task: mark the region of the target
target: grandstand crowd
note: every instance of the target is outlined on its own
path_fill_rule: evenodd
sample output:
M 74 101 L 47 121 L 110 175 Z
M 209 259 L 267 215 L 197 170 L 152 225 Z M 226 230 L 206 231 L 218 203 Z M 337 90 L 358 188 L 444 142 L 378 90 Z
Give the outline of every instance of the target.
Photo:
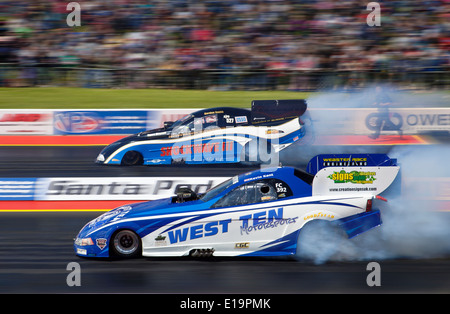
M 447 71 L 450 66 L 450 0 L 400 0 L 378 1 L 381 7 L 381 26 L 371 26 L 365 21 L 369 13 L 366 6 L 370 1 L 343 0 L 337 1 L 311 0 L 300 1 L 292 0 L 151 0 L 99 0 L 77 1 L 81 6 L 81 26 L 70 27 L 66 24 L 68 0 L 0 0 L 0 62 L 27 65 L 39 64 L 69 66 L 112 67 L 132 69 L 150 68 L 155 69 L 194 70 L 211 69 L 247 69 L 312 71 L 321 69 L 355 71 L 375 70 L 404 71 Z

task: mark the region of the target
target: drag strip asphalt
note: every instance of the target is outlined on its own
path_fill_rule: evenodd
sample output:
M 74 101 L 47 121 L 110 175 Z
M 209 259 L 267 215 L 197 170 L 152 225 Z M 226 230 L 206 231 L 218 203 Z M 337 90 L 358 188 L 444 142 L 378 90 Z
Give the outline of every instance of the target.
M 346 262 L 335 262 L 318 265 L 294 260 L 279 259 L 223 258 L 202 259 L 184 258 L 142 258 L 112 261 L 81 258 L 74 255 L 73 246 L 73 239 L 85 223 L 96 216 L 96 213 L 1 213 L 0 218 L 1 241 L 0 252 L 0 293 L 113 293 L 192 294 L 242 294 L 353 293 L 450 293 L 450 264 L 448 259 L 410 260 L 405 259 L 377 261 L 381 269 L 381 286 L 368 286 L 366 281 L 370 272 L 365 269 L 370 261 Z M 66 281 L 71 269 L 67 270 L 68 264 L 76 261 L 80 267 L 80 286 L 68 286 Z
M 0 150 L 0 177 L 7 178 L 65 177 L 149 177 L 172 176 L 230 176 L 258 169 L 258 166 L 234 164 L 210 165 L 159 165 L 126 167 L 95 164 L 95 159 L 104 146 L 2 146 Z M 280 163 L 284 166 L 291 166 L 304 169 L 308 161 L 316 155 L 336 152 L 335 146 L 310 146 L 304 149 L 299 146 L 288 148 L 280 154 Z M 339 150 L 339 153 L 354 153 L 358 152 L 373 153 L 387 153 L 391 146 L 348 146 Z
M 81 258 L 74 255 L 73 240 L 83 225 L 103 212 L 70 212 L 2 212 L 0 216 L 0 293 L 130 293 L 177 294 L 230 293 L 234 294 L 263 293 L 271 294 L 324 293 L 450 293 L 450 264 L 448 258 L 375 260 L 371 261 L 331 262 L 320 265 L 294 260 L 279 259 L 221 258 L 204 259 L 182 258 L 143 258 L 111 261 Z M 143 167 L 129 168 L 100 166 L 93 163 L 102 146 L 85 147 L 2 147 L 0 151 L 0 177 L 18 177 L 121 176 L 199 176 L 203 175 L 224 176 L 250 171 L 252 167 L 238 166 L 167 167 Z M 368 262 L 379 262 L 381 269 L 381 286 L 368 287 L 367 278 L 370 272 L 366 270 Z M 67 268 L 70 262 L 79 263 L 81 274 L 80 286 L 69 286 L 66 281 L 71 272 Z M 298 162 L 297 166 L 303 167 L 308 156 Z M 384 149 L 377 146 L 377 151 Z
M 36 147 L 0 147 L 0 177 L 12 177 L 16 178 L 33 177 L 143 177 L 176 176 L 202 176 L 207 172 L 208 176 L 229 176 L 231 173 L 236 174 L 256 169 L 255 167 L 232 165 L 223 165 L 219 166 L 215 165 L 189 166 L 144 166 L 128 167 L 101 165 L 95 163 L 95 158 L 103 147 L 99 146 L 66 147 L 62 146 Z

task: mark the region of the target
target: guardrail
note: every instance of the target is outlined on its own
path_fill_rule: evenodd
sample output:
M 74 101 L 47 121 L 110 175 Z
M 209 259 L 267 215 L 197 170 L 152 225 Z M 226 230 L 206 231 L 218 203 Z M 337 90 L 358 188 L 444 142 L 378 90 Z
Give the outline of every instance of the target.
M 294 90 L 305 91 L 322 90 L 332 88 L 361 88 L 374 82 L 400 85 L 404 89 L 433 87 L 444 89 L 450 87 L 450 72 L 448 68 L 442 67 L 434 67 L 410 69 L 406 70 L 402 69 L 359 70 L 355 69 L 346 70 L 326 69 L 293 69 L 289 68 L 263 69 L 236 68 L 228 69 L 175 69 L 100 67 L 46 64 L 39 64 L 27 66 L 22 66 L 15 64 L 0 64 L 0 87 L 59 86 L 65 86 L 95 88 L 153 88 L 186 89 L 248 90 Z

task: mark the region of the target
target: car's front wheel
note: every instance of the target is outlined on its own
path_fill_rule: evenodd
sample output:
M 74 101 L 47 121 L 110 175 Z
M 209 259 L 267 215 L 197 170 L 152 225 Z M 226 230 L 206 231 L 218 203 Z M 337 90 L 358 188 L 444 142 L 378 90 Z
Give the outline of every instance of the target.
M 142 246 L 140 237 L 134 232 L 130 230 L 119 230 L 112 236 L 110 245 L 111 247 L 112 255 L 124 258 L 128 258 L 140 256 L 142 253 Z
M 130 151 L 126 152 L 122 159 L 122 165 L 127 166 L 142 165 L 143 163 L 143 158 L 142 154 L 136 151 Z

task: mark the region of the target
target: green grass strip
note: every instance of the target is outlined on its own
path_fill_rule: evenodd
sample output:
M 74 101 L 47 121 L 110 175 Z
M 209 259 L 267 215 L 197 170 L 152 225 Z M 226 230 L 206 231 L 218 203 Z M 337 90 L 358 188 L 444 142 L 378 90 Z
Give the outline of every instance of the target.
M 300 92 L 276 91 L 221 91 L 187 90 L 143 89 L 95 89 L 60 87 L 40 87 L 36 88 L 0 88 L 0 109 L 125 109 L 148 108 L 199 108 L 225 106 L 249 108 L 252 100 L 279 99 L 298 99 L 307 98 L 310 93 Z

